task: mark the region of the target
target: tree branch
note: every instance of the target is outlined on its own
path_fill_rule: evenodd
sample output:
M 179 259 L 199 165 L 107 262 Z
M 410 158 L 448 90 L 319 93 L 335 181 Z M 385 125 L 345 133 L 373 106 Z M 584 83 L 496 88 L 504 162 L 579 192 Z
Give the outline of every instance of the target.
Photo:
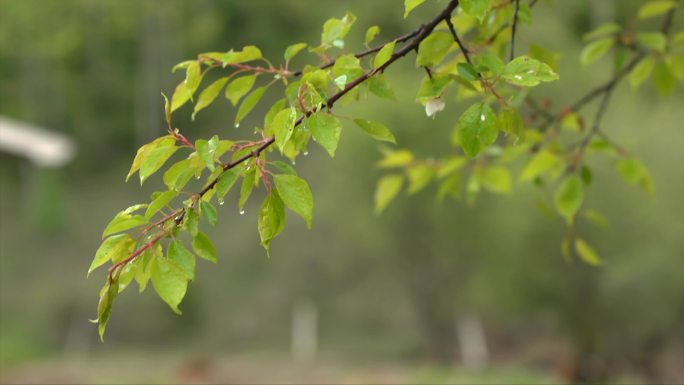
M 515 6 L 514 14 L 511 29 L 511 33 L 510 56 L 510 60 L 514 59 L 515 44 L 516 30 L 518 18 L 519 6 L 519 0 L 514 0 Z

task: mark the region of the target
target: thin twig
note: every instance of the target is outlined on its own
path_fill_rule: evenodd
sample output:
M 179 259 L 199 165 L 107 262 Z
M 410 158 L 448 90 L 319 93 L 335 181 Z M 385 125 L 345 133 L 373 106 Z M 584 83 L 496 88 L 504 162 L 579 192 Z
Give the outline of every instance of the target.
M 511 27 L 511 35 L 510 54 L 510 58 L 511 62 L 514 59 L 515 45 L 516 29 L 518 20 L 519 4 L 519 0 L 515 0 L 514 2 L 515 6 L 513 19 Z

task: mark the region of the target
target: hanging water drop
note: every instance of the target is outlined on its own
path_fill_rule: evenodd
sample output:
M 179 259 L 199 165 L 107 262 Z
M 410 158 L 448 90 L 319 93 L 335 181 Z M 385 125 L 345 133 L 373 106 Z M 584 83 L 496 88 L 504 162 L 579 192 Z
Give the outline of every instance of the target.
M 292 160 L 291 163 L 293 165 L 297 164 L 296 163 L 295 160 Z
M 223 206 L 224 205 L 224 201 L 222 200 L 220 200 L 219 203 L 220 206 Z
M 240 124 L 241 123 L 236 123 L 235 126 L 235 128 L 239 128 Z
M 244 209 L 240 209 L 239 213 L 240 215 L 244 215 L 245 211 Z
M 305 156 L 308 156 L 309 152 L 307 151 L 303 152 L 304 157 Z
M 200 175 L 196 175 L 195 178 L 195 179 L 199 180 L 201 176 Z

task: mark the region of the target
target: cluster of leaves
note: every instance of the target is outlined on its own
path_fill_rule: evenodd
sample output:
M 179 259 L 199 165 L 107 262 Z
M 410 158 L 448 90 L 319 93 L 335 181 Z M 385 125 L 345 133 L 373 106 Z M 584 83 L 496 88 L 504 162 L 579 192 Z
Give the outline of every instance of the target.
M 266 192 L 257 215 L 257 229 L 267 254 L 272 240 L 285 228 L 286 208 L 301 217 L 311 228 L 313 203 L 311 190 L 292 165 L 301 154 L 306 155 L 311 138 L 333 157 L 346 119 L 333 115 L 332 106 L 372 96 L 392 100 L 397 99 L 383 72 L 393 62 L 416 50 L 416 66 L 425 68 L 427 73 L 417 93 L 416 101 L 424 106 L 429 117 L 444 109 L 447 103 L 474 99 L 457 120 L 451 138 L 455 151 L 443 159 L 423 161 L 406 149 L 388 150 L 378 166 L 396 170 L 380 179 L 375 196 L 376 213 L 382 212 L 408 181 L 407 194 L 415 194 L 434 181 L 438 183 L 438 198 L 459 197 L 463 188 L 472 202 L 481 188 L 497 193 L 510 193 L 514 185 L 510 170 L 518 159 L 528 157 L 518 180 L 539 185 L 558 184 L 554 195 L 557 211 L 570 227 L 564 248 L 591 263 L 599 263 L 599 257 L 586 242 L 574 236 L 574 224 L 583 204 L 583 190 L 591 181 L 591 172 L 583 158 L 585 150 L 617 155 L 617 169 L 630 182 L 652 188 L 645 166 L 605 139 L 596 126 L 586 131 L 578 107 L 553 116 L 530 97 L 530 88 L 558 79 L 555 54 L 535 45 L 528 54 L 505 60 L 506 48 L 513 38 L 509 27 L 531 22 L 530 5 L 516 1 L 452 0 L 436 18 L 413 32 L 371 49 L 370 45 L 381 31 L 374 25 L 365 33 L 366 52 L 346 54 L 344 39 L 357 19 L 352 13 L 325 21 L 319 45 L 299 43 L 288 46 L 283 55 L 283 64 L 275 67 L 256 46 L 247 46 L 238 51 L 203 53 L 172 68 L 186 73 L 165 105 L 168 134 L 139 148 L 126 180 L 137 173 L 142 184 L 173 158 L 177 158 L 162 175 L 166 190 L 153 193 L 149 203 L 134 205 L 118 213 L 107 226 L 89 271 L 111 262 L 98 307 L 99 332 L 102 337 L 115 297 L 135 279 L 142 292 L 150 280 L 158 295 L 177 313 L 190 281 L 195 279 L 196 256 L 216 264 L 216 250 L 200 226 L 214 226 L 225 197 L 240 180 L 238 209 L 241 214 L 254 189 L 262 186 Z M 615 26 L 604 26 L 589 34 L 588 39 L 601 38 L 589 44 L 582 54 L 582 62 L 591 63 L 617 44 L 635 52 L 635 60 L 617 63 L 614 83 L 595 93 L 609 95 L 615 83 L 629 71 L 630 82 L 637 86 L 650 74 L 650 60 L 657 89 L 671 91 L 670 79 L 664 87 L 662 71 L 675 80 L 683 78 L 677 69 L 683 58 L 670 53 L 670 46 L 681 43 L 681 36 L 670 40 L 662 33 L 662 43 L 646 33 L 628 41 L 629 33 Z M 258 140 L 229 140 L 218 136 L 190 141 L 173 125 L 172 114 L 187 104 L 193 104 L 192 118 L 223 95 L 237 109 L 234 124 L 237 129 L 269 90 L 280 85 L 284 95 L 268 108 L 261 127 L 254 127 Z M 349 119 L 355 127 L 377 140 L 395 144 L 396 140 L 389 128 L 373 119 Z M 300 71 L 290 70 L 289 63 L 296 55 L 306 52 L 320 57 L 320 66 L 307 65 Z M 669 11 L 674 5 L 654 7 L 653 3 L 675 3 L 662 1 L 648 3 L 638 14 L 648 18 Z M 406 17 L 426 0 L 405 0 Z M 541 122 L 525 115 L 524 106 L 533 106 L 535 114 L 543 117 Z M 578 144 L 566 144 L 565 133 L 583 138 Z M 584 211 L 586 218 L 602 219 L 597 212 Z M 194 178 L 202 184 L 195 190 L 186 187 Z M 465 46 L 459 37 L 467 37 L 470 47 Z M 454 89 L 457 98 L 447 98 Z

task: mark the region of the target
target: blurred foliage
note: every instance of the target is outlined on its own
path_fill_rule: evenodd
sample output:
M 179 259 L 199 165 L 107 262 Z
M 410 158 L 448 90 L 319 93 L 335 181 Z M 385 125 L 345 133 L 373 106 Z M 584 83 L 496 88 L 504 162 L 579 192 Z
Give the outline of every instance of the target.
M 269 260 L 260 248 L 255 216 L 228 215 L 237 202 L 227 201 L 218 225 L 210 234 L 216 241 L 219 265 L 198 264 L 198 280 L 183 303 L 184 317 L 176 317 L 149 292 L 118 301 L 107 344 L 98 344 L 96 330 L 88 322 L 101 276 L 85 279 L 86 268 L 97 246 L 99 234 L 113 214 L 130 202 L 147 200 L 150 190 L 122 183 L 137 147 L 164 132 L 162 90 L 169 95 L 182 76 L 169 72 L 173 64 L 205 51 L 257 44 L 267 57 L 278 55 L 293 41 L 318 42 L 321 22 L 348 9 L 361 17 L 350 33 L 359 42 L 368 26 L 381 26 L 380 41 L 407 31 L 405 25 L 417 24 L 434 13 L 426 5 L 415 10 L 404 24 L 402 8 L 393 2 L 353 2 L 268 1 L 0 0 L 0 113 L 73 135 L 79 146 L 78 160 L 62 170 L 37 170 L 23 160 L 0 153 L 0 373 L 35 358 L 104 356 L 118 352 L 174 350 L 187 357 L 196 352 L 287 352 L 292 305 L 303 298 L 313 301 L 319 310 L 321 355 L 365 361 L 425 362 L 445 354 L 458 362 L 455 322 L 463 316 L 476 315 L 483 320 L 494 365 L 511 363 L 568 377 L 578 353 L 609 372 L 609 376 L 682 380 L 681 368 L 666 364 L 682 357 L 684 334 L 684 175 L 682 87 L 669 99 L 662 99 L 650 88 L 636 93 L 621 84 L 603 126 L 650 168 L 656 189 L 652 199 L 625 184 L 612 165 L 597 161 L 592 167 L 597 183 L 587 192 L 592 205 L 612 220 L 605 230 L 586 220 L 578 228 L 603 253 L 601 268 L 564 260 L 557 245 L 564 226 L 552 226 L 537 207 L 538 190 L 521 186 L 515 196 L 481 196 L 473 206 L 460 202 L 433 203 L 433 189 L 397 200 L 379 217 L 373 216 L 373 189 L 382 172 L 370 166 L 383 157 L 377 145 L 351 130 L 344 130 L 334 161 L 320 148 L 297 162 L 317 198 L 312 231 L 298 220 L 273 242 Z M 563 107 L 609 75 L 611 65 L 598 63 L 598 70 L 586 71 L 578 65 L 583 33 L 613 18 L 626 25 L 639 1 L 573 2 L 543 2 L 534 9 L 535 26 L 520 30 L 519 50 L 538 44 L 557 50 L 560 81 L 552 87 L 541 86 L 540 92 Z M 380 116 L 396 135 L 398 143 L 423 156 L 449 151 L 448 135 L 465 105 L 453 102 L 433 120 L 425 121 L 423 108 L 412 101 L 420 83 L 411 62 L 388 71 L 399 101 L 375 101 L 351 107 L 356 115 Z M 220 130 L 234 130 L 232 110 L 213 105 L 192 121 L 176 122 L 192 140 Z M 415 381 L 440 381 L 448 376 L 437 369 L 424 372 Z M 675 30 L 682 30 L 682 12 L 674 20 Z M 245 211 L 255 213 L 259 208 L 249 203 Z

